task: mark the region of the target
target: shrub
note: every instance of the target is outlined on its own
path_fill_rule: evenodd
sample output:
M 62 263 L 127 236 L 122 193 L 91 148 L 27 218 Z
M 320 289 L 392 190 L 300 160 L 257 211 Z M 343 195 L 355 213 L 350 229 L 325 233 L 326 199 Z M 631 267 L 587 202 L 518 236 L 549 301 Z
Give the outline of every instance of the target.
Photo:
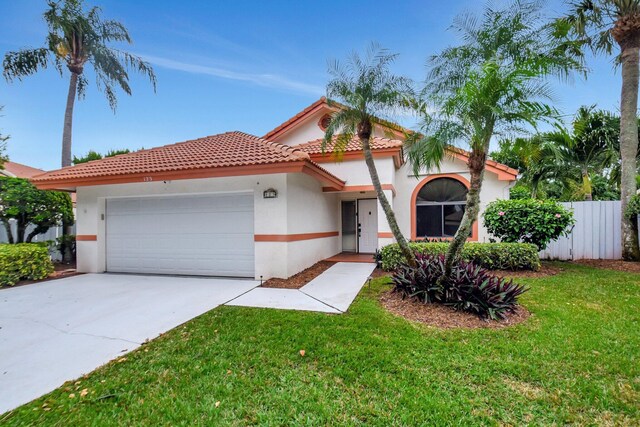
M 631 197 L 631 198 L 625 210 L 625 217 L 629 219 L 634 219 L 632 218 L 640 214 L 640 195 L 636 194 Z
M 46 245 L 33 243 L 35 244 L 0 244 L 0 286 L 12 286 L 21 280 L 39 280 L 48 277 L 54 270 Z
M 451 276 L 438 285 L 438 280 L 444 273 L 444 255 L 429 255 L 417 254 L 417 267 L 411 267 L 403 263 L 395 272 L 392 279 L 394 287 L 394 291 L 399 292 L 405 297 L 413 298 L 425 303 L 439 303 L 450 306 L 455 309 L 475 314 L 482 318 L 490 318 L 496 320 L 505 318 L 507 314 L 514 311 L 517 304 L 517 298 L 525 292 L 527 288 L 500 277 L 491 275 L 487 270 L 473 264 L 461 261 L 454 264 Z
M 464 245 L 461 255 L 461 259 L 489 269 L 504 270 L 537 270 L 541 267 L 537 249 L 534 245 L 522 243 L 490 243 L 468 242 Z M 382 268 L 388 271 L 394 270 L 404 262 L 404 258 L 397 244 L 391 244 L 381 248 Z M 410 247 L 416 254 L 435 255 L 445 255 L 449 244 L 445 242 L 410 242 Z
M 541 250 L 545 249 L 549 243 L 564 235 L 568 234 L 568 228 L 575 223 L 572 212 L 566 209 L 556 202 L 549 200 L 530 200 L 498 200 L 490 203 L 483 214 L 485 227 L 494 236 L 504 242 L 521 242 L 534 244 Z
M 531 189 L 521 185 L 513 186 L 510 190 L 510 199 L 512 200 L 516 200 L 531 199 Z

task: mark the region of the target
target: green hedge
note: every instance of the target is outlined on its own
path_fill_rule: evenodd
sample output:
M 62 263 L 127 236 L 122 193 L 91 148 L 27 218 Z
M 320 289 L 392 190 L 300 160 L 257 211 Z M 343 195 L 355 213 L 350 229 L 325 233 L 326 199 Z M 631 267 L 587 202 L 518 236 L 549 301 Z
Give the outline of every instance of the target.
M 467 242 L 464 247 L 462 253 L 462 259 L 468 262 L 472 262 L 485 268 L 497 270 L 539 270 L 540 264 L 537 247 L 533 244 L 521 243 L 489 243 Z M 390 244 L 381 249 L 382 268 L 388 271 L 396 269 L 404 260 L 400 250 L 397 244 Z M 445 242 L 411 242 L 410 247 L 416 252 L 433 255 L 445 254 L 449 243 Z
M 39 280 L 48 277 L 54 270 L 46 245 L 31 243 L 24 244 L 0 244 L 0 286 L 12 286 L 21 280 Z

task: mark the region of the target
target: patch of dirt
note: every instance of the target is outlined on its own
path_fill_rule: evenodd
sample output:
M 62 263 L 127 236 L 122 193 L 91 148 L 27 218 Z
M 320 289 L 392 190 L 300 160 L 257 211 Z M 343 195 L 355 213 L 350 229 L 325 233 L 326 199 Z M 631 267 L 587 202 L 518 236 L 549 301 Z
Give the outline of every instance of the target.
M 54 271 L 51 275 L 44 279 L 40 280 L 24 280 L 19 282 L 13 286 L 0 286 L 0 290 L 5 289 L 13 288 L 32 284 L 37 283 L 69 277 L 82 274 L 77 272 L 75 263 L 73 264 L 68 264 L 54 263 Z
M 294 289 L 298 289 L 305 285 L 335 264 L 335 262 L 321 261 L 308 268 L 294 275 L 287 279 L 275 278 L 268 279 L 267 281 L 263 282 L 262 287 L 269 288 Z
M 596 268 L 627 272 L 640 273 L 640 262 L 636 262 L 619 260 L 598 260 L 594 259 L 590 260 L 585 259 L 583 260 L 577 260 L 572 262 L 576 264 L 584 265 Z
M 393 274 L 394 273 L 390 271 L 386 271 L 380 268 L 376 268 L 371 274 L 371 276 L 373 279 L 381 277 L 391 277 Z
M 523 306 L 518 306 L 515 311 L 502 321 L 484 320 L 475 315 L 463 312 L 457 311 L 449 307 L 437 304 L 425 304 L 415 300 L 407 298 L 403 299 L 400 293 L 396 293 L 391 290 L 382 294 L 380 301 L 383 307 L 392 313 L 411 321 L 418 322 L 441 329 L 451 329 L 455 328 L 470 329 L 485 328 L 498 329 L 515 325 L 525 321 L 531 314 Z
M 540 270 L 536 271 L 524 270 L 519 271 L 503 270 L 490 270 L 490 273 L 496 276 L 502 277 L 515 278 L 537 278 L 551 276 L 555 275 L 564 271 L 563 268 L 556 265 L 552 265 L 548 263 L 542 262 Z

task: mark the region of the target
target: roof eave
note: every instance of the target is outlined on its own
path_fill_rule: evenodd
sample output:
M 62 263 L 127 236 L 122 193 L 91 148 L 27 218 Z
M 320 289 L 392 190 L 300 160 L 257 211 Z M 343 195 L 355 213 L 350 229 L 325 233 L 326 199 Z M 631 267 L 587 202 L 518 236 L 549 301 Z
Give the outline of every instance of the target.
M 36 179 L 31 181 L 38 189 L 51 190 L 74 191 L 78 187 L 120 184 L 143 183 L 177 180 L 256 175 L 283 173 L 306 173 L 315 177 L 324 184 L 340 188 L 344 187 L 344 182 L 308 160 L 303 159 L 294 161 L 246 166 L 236 166 L 154 172 L 116 175 L 82 178 L 56 179 Z

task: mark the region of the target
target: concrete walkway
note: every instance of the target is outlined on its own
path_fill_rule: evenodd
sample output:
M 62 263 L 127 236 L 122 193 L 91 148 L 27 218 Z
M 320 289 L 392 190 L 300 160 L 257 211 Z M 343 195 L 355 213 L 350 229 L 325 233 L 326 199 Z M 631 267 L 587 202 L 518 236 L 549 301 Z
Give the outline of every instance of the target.
M 256 288 L 230 301 L 226 305 L 264 308 L 287 309 L 292 310 L 311 311 L 340 314 L 347 311 L 349 307 L 375 268 L 375 263 L 365 263 L 339 262 L 331 267 L 307 284 L 298 290 L 291 289 Z

